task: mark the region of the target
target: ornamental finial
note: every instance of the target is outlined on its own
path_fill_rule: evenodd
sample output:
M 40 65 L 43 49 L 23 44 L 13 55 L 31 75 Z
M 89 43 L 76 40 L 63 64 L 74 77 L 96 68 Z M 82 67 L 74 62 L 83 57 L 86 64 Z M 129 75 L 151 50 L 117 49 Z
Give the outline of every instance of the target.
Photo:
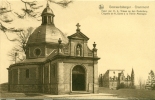
M 93 47 L 95 48 L 96 47 L 96 43 L 94 41 Z
M 48 0 L 47 1 L 47 7 L 49 7 Z
M 58 42 L 60 45 L 62 41 L 61 38 L 59 38 Z
M 81 26 L 78 22 L 76 26 L 77 26 L 77 31 L 80 31 L 79 27 Z

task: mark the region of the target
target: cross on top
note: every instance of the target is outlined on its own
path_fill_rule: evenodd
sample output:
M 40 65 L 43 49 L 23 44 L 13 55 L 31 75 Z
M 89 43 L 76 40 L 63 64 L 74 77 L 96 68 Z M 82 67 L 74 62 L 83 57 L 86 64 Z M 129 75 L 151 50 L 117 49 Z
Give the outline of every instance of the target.
M 49 7 L 48 0 L 47 1 L 47 7 Z
M 76 27 L 77 25 L 77 30 L 81 30 L 79 28 L 81 25 L 80 26 L 78 22 L 77 24 Z

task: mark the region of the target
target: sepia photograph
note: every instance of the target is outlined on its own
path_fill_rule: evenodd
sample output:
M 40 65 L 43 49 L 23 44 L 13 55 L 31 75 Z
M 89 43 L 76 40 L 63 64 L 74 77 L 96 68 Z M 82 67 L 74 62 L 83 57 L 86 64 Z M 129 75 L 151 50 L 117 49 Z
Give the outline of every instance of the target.
M 0 100 L 35 100 L 72 99 L 151 99 L 155 99 L 155 1 L 141 0 L 132 1 L 120 0 L 122 1 L 114 0 L 113 1 L 107 0 L 1 0 L 0 3 Z

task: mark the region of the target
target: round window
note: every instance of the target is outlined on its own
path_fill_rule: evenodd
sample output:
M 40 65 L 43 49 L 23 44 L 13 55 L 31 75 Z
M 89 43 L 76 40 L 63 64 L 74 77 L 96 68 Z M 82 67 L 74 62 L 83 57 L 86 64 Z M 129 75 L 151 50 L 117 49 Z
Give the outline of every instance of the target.
M 39 56 L 41 54 L 41 50 L 38 48 L 36 48 L 34 53 L 35 53 L 36 56 Z

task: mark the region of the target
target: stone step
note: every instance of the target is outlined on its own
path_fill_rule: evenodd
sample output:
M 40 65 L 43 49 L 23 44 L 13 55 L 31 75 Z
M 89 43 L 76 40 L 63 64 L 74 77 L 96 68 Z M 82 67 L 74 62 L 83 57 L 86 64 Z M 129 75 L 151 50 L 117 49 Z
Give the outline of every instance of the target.
M 90 94 L 90 92 L 84 91 L 73 91 L 69 94 L 71 95 L 80 94 Z

